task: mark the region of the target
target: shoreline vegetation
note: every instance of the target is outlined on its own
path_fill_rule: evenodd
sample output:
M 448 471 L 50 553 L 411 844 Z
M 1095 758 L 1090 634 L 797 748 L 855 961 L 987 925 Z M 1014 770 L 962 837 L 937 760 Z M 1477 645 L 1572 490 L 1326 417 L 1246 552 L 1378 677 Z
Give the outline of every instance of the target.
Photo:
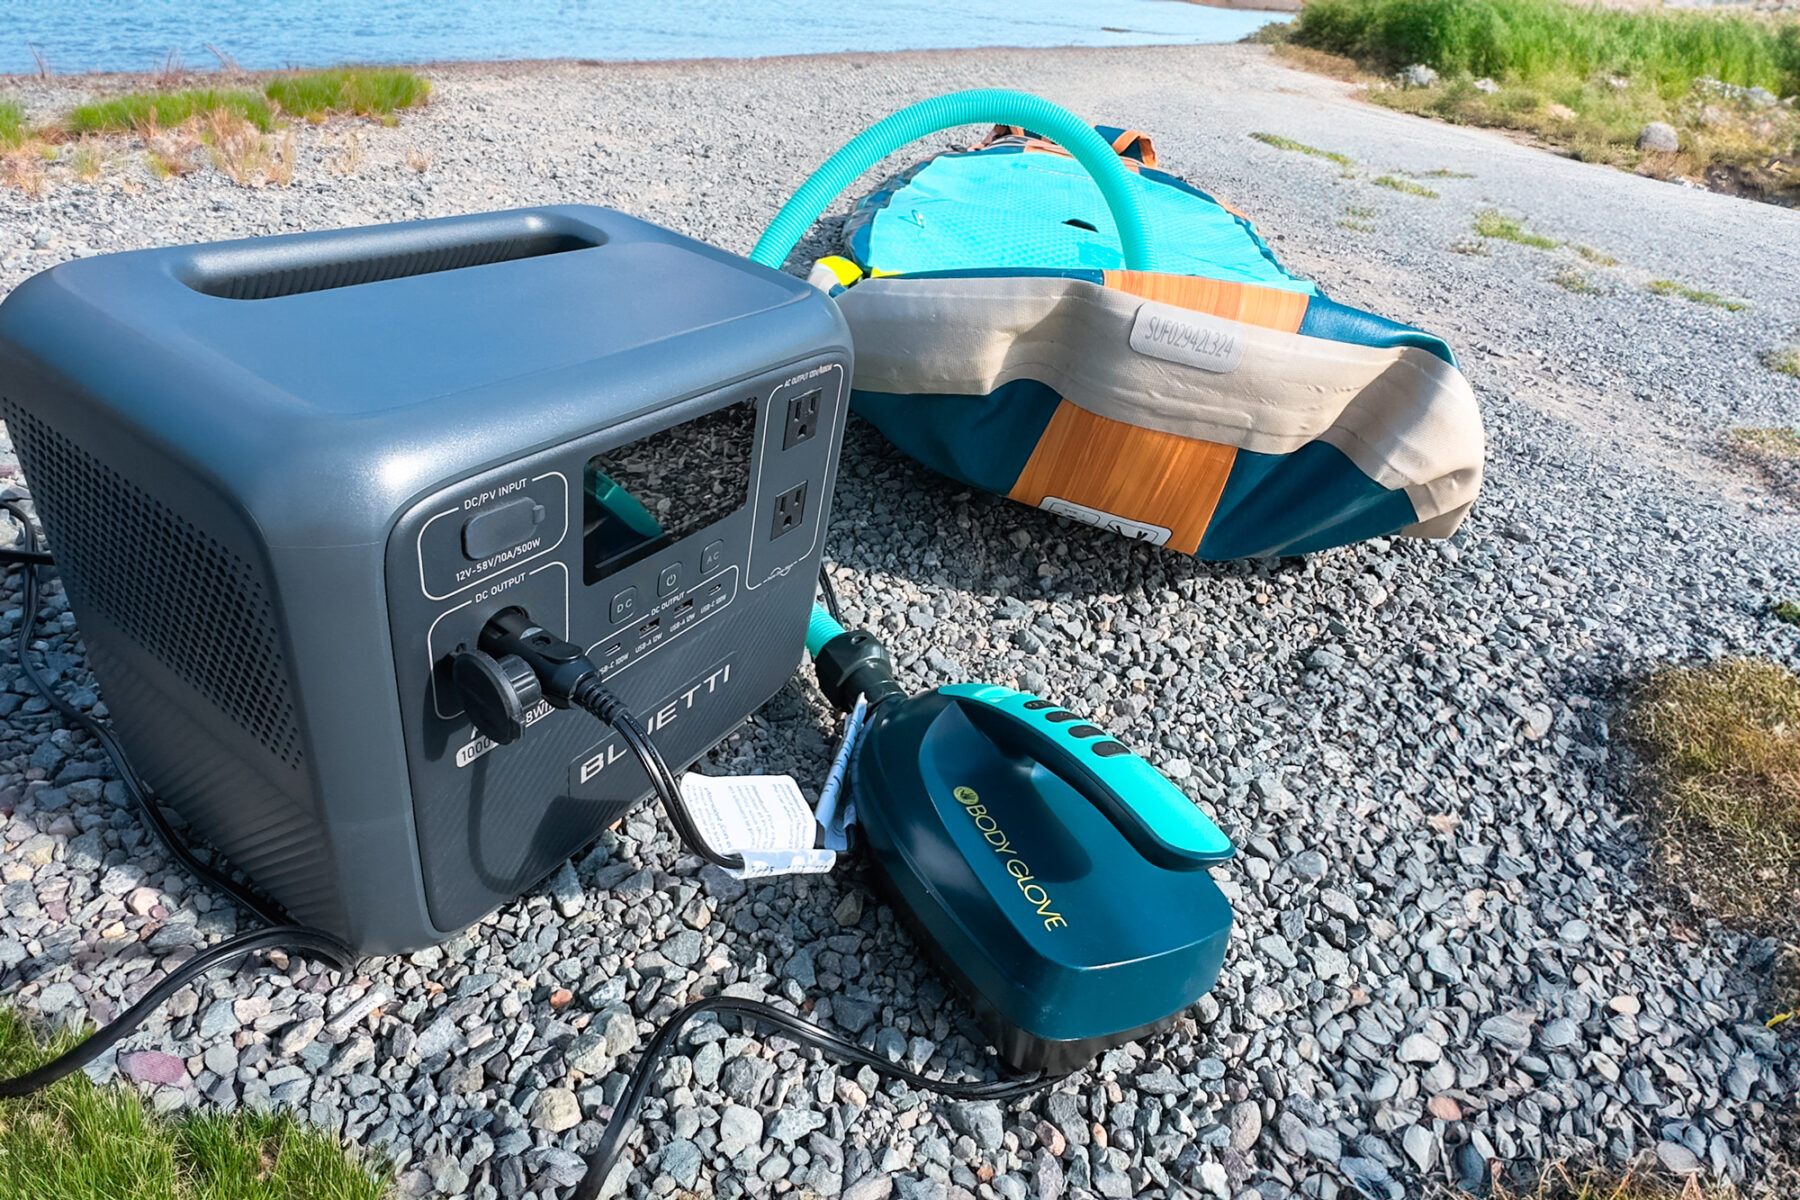
M 60 1200 L 381 1200 L 392 1195 L 392 1170 L 378 1152 L 344 1149 L 334 1134 L 309 1128 L 287 1112 L 195 1111 L 165 1116 L 143 1093 L 118 1083 L 100 1087 L 79 1071 L 26 1098 L 0 1099 L 0 1197 L 56 1197 Z M 47 1035 L 9 1005 L 0 1005 L 0 1077 L 11 1077 L 37 1066 L 79 1041 L 80 1031 L 65 1027 Z M 134 1056 L 181 1065 L 167 1054 L 153 1051 Z
M 1790 14 L 1588 7 L 1561 0 L 1311 0 L 1292 24 L 1270 26 L 1258 39 L 1275 45 L 1277 54 L 1292 65 L 1363 84 L 1374 104 L 1450 122 L 1519 131 L 1568 156 L 1788 206 L 1800 203 L 1800 16 Z
M 400 110 L 425 104 L 430 94 L 430 81 L 410 71 L 387 68 L 337 68 L 328 70 L 270 73 L 256 87 L 240 72 L 233 86 L 220 86 L 208 75 L 206 87 L 146 87 L 81 104 L 49 120 L 32 124 L 20 102 L 0 98 L 0 185 L 14 186 L 35 198 L 50 184 L 53 171 L 91 183 L 101 175 L 108 161 L 134 140 L 142 148 L 145 164 L 158 180 L 192 172 L 203 154 L 236 183 L 256 186 L 291 182 L 295 152 L 292 119 L 316 125 L 335 117 L 359 117 L 393 125 Z M 151 83 L 167 83 L 167 77 L 152 76 Z

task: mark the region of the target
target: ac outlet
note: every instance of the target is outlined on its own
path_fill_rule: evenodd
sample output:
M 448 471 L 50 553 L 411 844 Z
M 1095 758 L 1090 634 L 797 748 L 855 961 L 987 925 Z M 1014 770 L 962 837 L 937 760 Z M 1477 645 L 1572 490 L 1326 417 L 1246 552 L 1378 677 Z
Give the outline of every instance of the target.
M 791 398 L 787 401 L 786 418 L 782 448 L 788 450 L 810 439 L 817 433 L 819 424 L 819 407 L 822 393 L 818 388 L 800 396 Z
M 769 540 L 775 540 L 801 525 L 804 521 L 807 483 L 803 482 L 776 496 Z

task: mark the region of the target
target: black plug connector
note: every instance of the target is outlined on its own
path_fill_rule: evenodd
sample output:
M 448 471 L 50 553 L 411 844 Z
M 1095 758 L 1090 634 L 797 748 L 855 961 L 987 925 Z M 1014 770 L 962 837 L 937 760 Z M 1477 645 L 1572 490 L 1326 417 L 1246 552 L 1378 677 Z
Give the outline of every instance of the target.
M 502 610 L 489 620 L 478 637 L 478 650 L 460 650 L 453 661 L 453 675 L 462 691 L 465 711 L 483 734 L 499 744 L 510 744 L 524 732 L 525 714 L 541 700 L 557 708 L 580 708 L 617 731 L 642 764 L 684 844 L 710 862 L 728 869 L 741 869 L 745 863 L 740 855 L 721 855 L 706 844 L 685 807 L 678 781 L 643 727 L 602 680 L 597 667 L 578 646 L 536 624 L 525 610 L 515 606 Z
M 478 640 L 479 650 L 499 661 L 513 655 L 526 664 L 536 678 L 543 698 L 559 709 L 579 705 L 578 695 L 584 683 L 599 680 L 599 671 L 582 648 L 548 631 L 534 621 L 523 608 L 514 606 L 500 611 L 483 627 Z

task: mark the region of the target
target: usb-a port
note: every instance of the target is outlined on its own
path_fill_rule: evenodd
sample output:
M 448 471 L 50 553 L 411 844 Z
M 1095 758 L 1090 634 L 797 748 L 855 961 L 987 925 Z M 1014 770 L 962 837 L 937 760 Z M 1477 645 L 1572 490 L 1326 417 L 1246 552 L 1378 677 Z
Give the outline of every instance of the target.
M 672 609 L 670 615 L 673 618 L 677 619 L 689 613 L 694 607 L 694 601 L 691 597 L 683 600 Z
M 638 638 L 647 638 L 655 634 L 659 628 L 661 623 L 661 618 L 654 618 L 639 626 L 637 633 Z

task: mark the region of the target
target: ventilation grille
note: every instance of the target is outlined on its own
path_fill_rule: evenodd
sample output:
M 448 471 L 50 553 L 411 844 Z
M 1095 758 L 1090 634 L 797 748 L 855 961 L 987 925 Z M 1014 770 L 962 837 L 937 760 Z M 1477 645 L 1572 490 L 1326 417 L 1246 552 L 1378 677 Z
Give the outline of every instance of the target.
M 541 232 L 510 237 L 279 268 L 200 276 L 189 285 L 208 295 L 237 300 L 261 300 L 586 249 L 599 245 L 595 240 L 569 233 Z
M 0 408 L 17 443 L 33 493 L 52 520 L 56 538 L 53 548 L 64 578 L 80 604 L 91 607 L 213 703 L 281 762 L 297 768 L 303 758 L 270 598 L 249 564 L 11 402 L 0 401 Z

